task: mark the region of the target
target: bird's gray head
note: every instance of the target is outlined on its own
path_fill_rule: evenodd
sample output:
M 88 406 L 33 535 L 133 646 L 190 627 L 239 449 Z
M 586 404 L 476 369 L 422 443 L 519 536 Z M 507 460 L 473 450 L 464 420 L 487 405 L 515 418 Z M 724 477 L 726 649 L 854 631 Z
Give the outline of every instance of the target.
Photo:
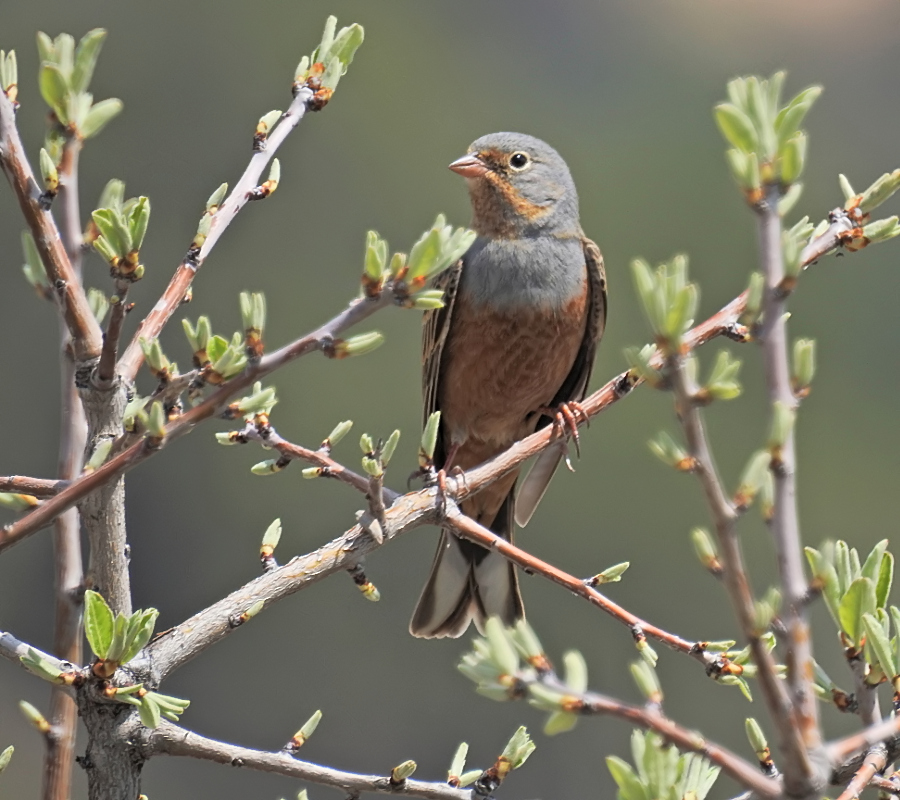
M 473 227 L 480 235 L 492 238 L 514 238 L 541 235 L 576 235 L 580 233 L 577 193 L 568 168 L 561 156 L 545 142 L 523 133 L 500 132 L 483 136 L 471 144 L 467 155 L 453 162 L 449 168 L 467 178 L 473 209 Z

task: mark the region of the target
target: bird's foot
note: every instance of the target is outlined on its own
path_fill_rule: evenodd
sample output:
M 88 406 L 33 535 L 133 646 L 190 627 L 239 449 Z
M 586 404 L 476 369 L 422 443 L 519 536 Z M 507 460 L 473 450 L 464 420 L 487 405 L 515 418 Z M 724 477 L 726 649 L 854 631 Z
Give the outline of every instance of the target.
M 426 487 L 437 487 L 436 495 L 441 513 L 446 513 L 448 497 L 452 495 L 455 499 L 456 491 L 450 492 L 447 483 L 448 476 L 457 482 L 457 489 L 460 484 L 467 490 L 465 471 L 459 466 L 453 466 L 449 471 L 445 469 L 436 470 L 432 464 L 426 467 L 421 467 L 410 475 L 408 479 L 408 486 L 415 479 L 422 478 Z
M 590 418 L 581 403 L 577 401 L 562 402 L 555 408 L 545 408 L 540 411 L 546 415 L 552 417 L 554 435 L 563 438 L 566 442 L 573 441 L 577 457 L 581 457 L 580 444 L 580 437 L 578 427 L 579 423 L 583 422 L 589 426 Z M 574 471 L 567 452 L 564 460 L 568 469 Z

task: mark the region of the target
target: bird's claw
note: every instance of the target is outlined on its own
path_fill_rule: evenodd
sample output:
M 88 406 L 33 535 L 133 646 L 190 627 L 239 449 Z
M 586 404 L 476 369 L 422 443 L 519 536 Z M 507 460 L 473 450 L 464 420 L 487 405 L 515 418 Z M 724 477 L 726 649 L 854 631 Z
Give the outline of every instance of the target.
M 544 409 L 543 412 L 552 417 L 553 423 L 554 435 L 562 438 L 567 442 L 571 439 L 574 443 L 577 458 L 581 457 L 580 444 L 580 437 L 578 427 L 580 421 L 589 426 L 590 418 L 581 403 L 576 401 L 562 402 L 555 408 Z M 575 472 L 567 451 L 564 458 L 568 470 Z

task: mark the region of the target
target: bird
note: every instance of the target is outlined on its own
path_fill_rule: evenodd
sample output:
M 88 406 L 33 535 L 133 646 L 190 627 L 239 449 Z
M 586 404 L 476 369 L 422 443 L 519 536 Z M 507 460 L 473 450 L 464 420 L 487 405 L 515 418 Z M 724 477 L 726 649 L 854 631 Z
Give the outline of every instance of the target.
M 480 137 L 449 168 L 467 181 L 477 238 L 459 261 L 439 276 L 434 285 L 444 291 L 444 307 L 426 312 L 423 324 L 423 392 L 425 420 L 436 410 L 441 414 L 433 460 L 436 471 L 467 470 L 495 456 L 538 429 L 551 424 L 561 426 L 559 442 L 541 453 L 516 494 L 517 469 L 461 502 L 462 512 L 511 542 L 515 525 L 526 526 L 564 454 L 589 381 L 597 347 L 605 327 L 607 312 L 606 274 L 600 249 L 581 229 L 577 191 L 565 160 L 546 142 L 523 133 L 499 132 Z M 496 615 L 508 626 L 525 616 L 515 566 L 497 554 L 442 529 L 440 543 L 410 624 L 411 635 L 424 638 L 460 637 L 473 621 L 481 631 L 487 618 Z

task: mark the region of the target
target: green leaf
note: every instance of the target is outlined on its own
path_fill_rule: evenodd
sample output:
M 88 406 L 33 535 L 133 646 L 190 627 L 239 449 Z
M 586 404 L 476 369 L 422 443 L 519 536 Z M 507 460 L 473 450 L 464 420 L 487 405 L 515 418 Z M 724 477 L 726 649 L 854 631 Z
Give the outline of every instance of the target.
M 86 91 L 90 83 L 99 55 L 100 50 L 107 34 L 106 29 L 96 28 L 86 33 L 80 41 L 75 51 L 74 64 L 71 80 L 73 91 L 78 92 Z
M 740 151 L 747 153 L 752 153 L 758 150 L 759 142 L 757 133 L 750 117 L 732 103 L 723 103 L 716 106 L 714 111 L 716 122 L 721 132 L 730 143 Z
M 876 544 L 866 559 L 861 569 L 861 576 L 870 578 L 873 582 L 877 581 L 878 574 L 880 570 L 881 563 L 881 559 L 886 550 L 889 543 L 887 539 L 883 539 Z
M 93 105 L 80 126 L 80 131 L 83 137 L 87 139 L 96 135 L 116 116 L 122 111 L 123 107 L 122 101 L 116 98 L 109 98 Z
M 839 616 L 842 630 L 855 645 L 859 645 L 863 632 L 863 614 L 874 614 L 876 609 L 876 597 L 874 584 L 869 578 L 861 577 L 853 581 L 841 600 L 839 608 Z
M 548 736 L 552 736 L 561 733 L 567 732 L 573 729 L 577 723 L 578 717 L 575 713 L 561 710 L 550 714 L 545 723 L 543 731 Z
M 0 774 L 4 771 L 8 765 L 14 752 L 14 748 L 11 744 L 3 750 L 0 754 Z
M 228 348 L 228 342 L 222 337 L 218 335 L 213 335 L 208 341 L 206 350 L 210 362 L 214 363 L 219 360 Z
M 880 569 L 876 584 L 876 603 L 879 608 L 883 608 L 886 606 L 892 584 L 893 571 L 894 567 L 894 558 L 891 552 L 885 552 L 881 560 Z
M 135 613 L 130 620 L 128 634 L 121 663 L 127 663 L 135 658 L 146 645 L 152 637 L 159 611 L 155 609 L 149 609 L 145 611 Z
M 128 628 L 129 618 L 119 612 L 115 617 L 113 627 L 113 636 L 106 656 L 107 660 L 113 661 L 121 663 L 125 647 Z
M 651 800 L 643 784 L 629 764 L 617 756 L 607 756 L 606 763 L 608 768 L 619 789 L 619 796 L 624 800 Z
M 864 614 L 862 618 L 867 643 L 875 653 L 885 675 L 890 679 L 897 675 L 898 671 L 890 641 L 880 621 L 870 614 Z
M 565 683 L 572 692 L 576 694 L 582 694 L 587 690 L 588 680 L 587 666 L 583 656 L 578 650 L 570 650 L 563 655 L 563 660 L 565 668 Z
M 143 242 L 149 222 L 150 210 L 150 203 L 147 197 L 141 196 L 132 210 L 130 215 L 129 224 L 129 229 L 131 236 L 134 250 L 139 250 Z
M 66 100 L 70 90 L 66 79 L 58 66 L 44 61 L 40 67 L 39 76 L 39 84 L 42 97 L 47 104 L 56 114 L 62 124 L 67 124 L 68 120 L 66 114 Z
M 106 658 L 113 636 L 113 614 L 106 602 L 100 594 L 92 590 L 86 590 L 84 601 L 84 622 L 85 634 L 92 651 L 97 657 L 102 659 Z
M 144 696 L 139 711 L 140 719 L 146 727 L 154 729 L 160 725 L 160 709 L 155 699 L 154 693 L 151 692 Z

